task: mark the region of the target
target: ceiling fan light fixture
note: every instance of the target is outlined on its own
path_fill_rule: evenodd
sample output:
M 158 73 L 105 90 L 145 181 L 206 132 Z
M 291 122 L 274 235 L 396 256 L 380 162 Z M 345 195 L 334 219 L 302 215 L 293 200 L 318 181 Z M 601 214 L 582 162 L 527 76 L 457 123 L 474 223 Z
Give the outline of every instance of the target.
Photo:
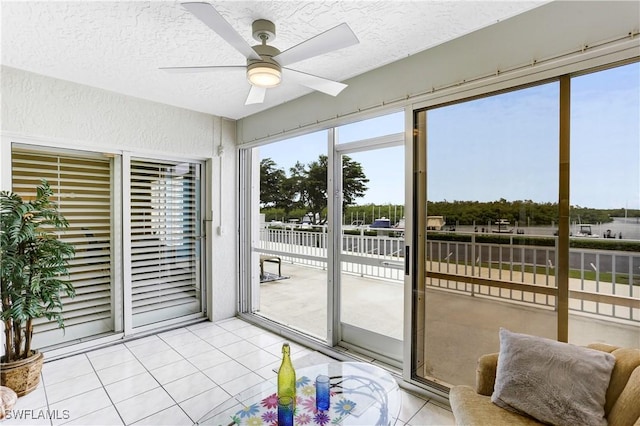
M 267 63 L 257 63 L 249 66 L 247 70 L 247 79 L 252 85 L 265 88 L 270 88 L 278 86 L 281 82 L 281 70 L 275 65 Z

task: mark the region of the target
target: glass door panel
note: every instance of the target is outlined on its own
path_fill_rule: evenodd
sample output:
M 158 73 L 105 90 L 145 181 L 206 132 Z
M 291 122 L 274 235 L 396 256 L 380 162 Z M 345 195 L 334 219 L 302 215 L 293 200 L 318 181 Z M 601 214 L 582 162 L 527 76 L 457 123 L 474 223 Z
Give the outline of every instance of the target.
M 327 154 L 327 131 L 322 131 L 253 148 L 251 153 L 256 183 L 252 192 L 251 283 L 251 312 L 324 341 L 327 335 Z
M 616 345 L 630 347 L 637 346 L 640 338 L 640 253 L 638 249 L 640 240 L 640 128 L 637 123 L 640 112 L 640 62 L 579 76 L 571 79 L 571 195 L 570 228 L 572 232 L 570 254 L 569 342 L 580 345 L 601 341 Z
M 423 244 L 421 270 L 424 279 L 414 284 L 414 321 L 418 333 L 414 350 L 414 375 L 433 383 L 475 385 L 475 363 L 480 355 L 499 351 L 498 334 L 500 327 L 555 339 L 557 334 L 556 301 L 556 231 L 558 220 L 558 183 L 559 85 L 555 82 L 547 84 L 418 112 L 416 149 L 422 160 L 426 179 L 415 199 L 427 209 L 417 209 L 426 232 Z
M 388 361 L 400 361 L 402 356 L 404 309 L 404 145 L 341 154 L 342 170 L 341 184 L 343 205 L 342 218 L 342 237 L 339 257 L 340 277 L 340 320 L 342 341 L 379 355 Z

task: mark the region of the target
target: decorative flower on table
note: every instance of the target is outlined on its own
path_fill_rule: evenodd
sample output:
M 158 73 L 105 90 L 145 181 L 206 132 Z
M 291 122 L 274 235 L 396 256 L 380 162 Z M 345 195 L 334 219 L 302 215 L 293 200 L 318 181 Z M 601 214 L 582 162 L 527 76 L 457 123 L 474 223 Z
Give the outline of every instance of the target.
M 277 412 L 275 411 L 268 411 L 262 414 L 262 419 L 265 423 L 269 424 L 273 423 L 277 424 L 278 417 L 277 416 Z
M 298 388 L 304 386 L 305 386 L 311 382 L 311 381 L 308 377 L 304 376 L 300 377 L 296 380 L 296 388 Z
M 257 414 L 260 410 L 258 405 L 257 403 L 246 407 L 238 411 L 237 416 L 238 414 L 241 418 L 250 417 L 251 417 Z
M 315 414 L 317 412 L 316 403 L 316 398 L 314 397 L 308 397 L 310 398 L 303 399 L 301 403 L 305 410 L 307 411 Z
M 262 426 L 263 424 L 262 420 L 258 417 L 251 417 L 246 421 L 247 426 Z
M 265 398 L 261 401 L 262 406 L 268 409 L 270 409 L 277 408 L 278 402 L 278 398 L 276 393 L 274 393 Z
M 311 418 L 308 414 L 304 413 L 302 413 L 295 417 L 295 419 L 294 424 L 299 425 L 306 425 L 310 423 L 311 422 Z
M 314 419 L 315 423 L 319 424 L 319 425 L 323 426 L 328 423 L 329 423 L 330 419 L 326 412 L 320 411 L 319 411 L 315 414 Z
M 342 415 L 346 415 L 353 411 L 356 405 L 356 403 L 352 401 L 343 398 L 334 405 L 334 409 L 338 414 Z
M 316 386 L 310 385 L 306 386 L 304 386 L 300 389 L 300 393 L 303 395 L 308 396 L 315 395 L 316 392 L 315 387 Z

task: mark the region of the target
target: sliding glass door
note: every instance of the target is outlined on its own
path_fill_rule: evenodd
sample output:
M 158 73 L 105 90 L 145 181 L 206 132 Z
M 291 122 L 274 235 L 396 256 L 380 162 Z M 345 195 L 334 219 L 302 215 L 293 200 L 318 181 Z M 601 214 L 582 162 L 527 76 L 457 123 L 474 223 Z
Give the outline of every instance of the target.
M 416 260 L 412 288 L 412 319 L 414 326 L 411 377 L 446 392 L 448 385 L 475 384 L 475 365 L 480 355 L 499 351 L 498 331 L 502 328 L 583 345 L 600 341 L 622 346 L 636 346 L 640 335 L 640 295 L 637 290 L 640 233 L 638 186 L 640 175 L 638 116 L 640 112 L 638 84 L 639 64 L 634 63 L 578 76 L 565 75 L 553 81 L 440 106 L 430 106 L 414 111 L 414 193 L 412 246 Z
M 541 85 L 418 112 L 417 117 L 421 131 L 416 142 L 426 168 L 426 182 L 417 198 L 425 201 L 420 224 L 426 230 L 421 261 L 425 278 L 417 290 L 420 296 L 416 308 L 421 314 L 418 326 L 421 332 L 417 349 L 421 363 L 416 365 L 415 374 L 436 383 L 475 384 L 475 362 L 481 354 L 498 351 L 498 331 L 500 327 L 556 339 L 556 283 L 554 270 L 556 263 L 555 233 L 558 220 L 558 114 L 559 84 L 553 82 Z
M 404 157 L 404 110 L 322 131 L 242 150 L 243 180 L 252 184 L 245 187 L 240 203 L 246 203 L 244 222 L 249 230 L 240 237 L 251 249 L 241 253 L 246 259 L 241 309 L 272 323 L 295 330 L 334 346 L 341 345 L 366 353 L 378 359 L 401 365 L 404 312 Z

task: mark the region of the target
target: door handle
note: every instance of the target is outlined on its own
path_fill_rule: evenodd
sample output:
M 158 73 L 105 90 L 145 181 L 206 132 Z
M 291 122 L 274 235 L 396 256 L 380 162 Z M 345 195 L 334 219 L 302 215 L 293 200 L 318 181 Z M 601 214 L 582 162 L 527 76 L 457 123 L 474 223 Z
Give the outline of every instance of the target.
M 405 275 L 410 275 L 410 246 L 406 245 L 405 248 L 404 260 L 405 262 Z

